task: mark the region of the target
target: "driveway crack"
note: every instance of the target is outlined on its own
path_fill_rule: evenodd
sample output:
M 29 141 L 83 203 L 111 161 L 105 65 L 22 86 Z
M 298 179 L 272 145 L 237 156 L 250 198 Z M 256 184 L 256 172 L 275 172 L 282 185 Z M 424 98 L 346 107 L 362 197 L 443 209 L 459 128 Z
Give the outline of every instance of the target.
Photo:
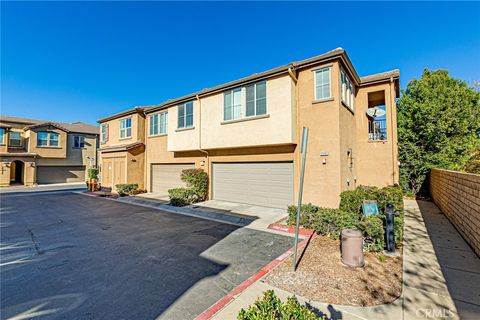
M 28 231 L 30 234 L 32 242 L 34 245 L 34 246 L 36 253 L 40 255 L 44 253 L 44 251 L 40 250 L 39 243 L 38 243 L 34 234 L 32 230 L 30 229 L 28 229 Z

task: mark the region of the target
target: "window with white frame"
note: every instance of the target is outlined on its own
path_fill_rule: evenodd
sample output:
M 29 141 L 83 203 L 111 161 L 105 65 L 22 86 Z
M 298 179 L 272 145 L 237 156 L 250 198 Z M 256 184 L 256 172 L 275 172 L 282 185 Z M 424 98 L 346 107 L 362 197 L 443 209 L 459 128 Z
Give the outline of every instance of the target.
M 74 148 L 84 148 L 85 146 L 84 136 L 74 136 Z
M 315 71 L 314 79 L 315 93 L 315 100 L 320 100 L 327 99 L 331 97 L 331 92 L 330 71 L 330 67 L 326 67 L 316 70 Z
M 267 82 L 263 81 L 258 83 L 246 86 L 246 116 L 253 116 L 266 114 L 266 83 Z
M 107 124 L 102 124 L 101 127 L 101 143 L 105 143 L 107 141 L 108 137 L 108 128 Z
M 178 123 L 177 128 L 179 129 L 193 127 L 193 101 L 192 101 L 185 103 L 178 106 Z
M 346 73 L 342 70 L 341 73 L 341 96 L 343 103 L 353 110 L 354 108 L 355 89 L 354 85 Z
M 168 124 L 168 112 L 161 112 L 163 113 L 155 114 L 149 117 L 149 135 L 152 136 L 160 134 L 167 134 Z
M 242 117 L 242 91 L 240 87 L 235 89 L 224 92 L 224 121 L 238 119 Z
M 58 147 L 59 143 L 59 134 L 54 132 L 38 132 L 37 135 L 37 146 L 44 147 Z
M 9 146 L 16 147 L 21 147 L 22 145 L 22 137 L 21 132 L 18 132 L 10 131 L 9 138 Z
M 4 128 L 0 128 L 0 145 L 6 144 L 5 143 L 5 130 Z
M 121 119 L 120 122 L 120 139 L 124 139 L 132 137 L 131 136 L 131 131 L 132 133 L 131 126 L 131 118 L 127 118 L 125 119 Z

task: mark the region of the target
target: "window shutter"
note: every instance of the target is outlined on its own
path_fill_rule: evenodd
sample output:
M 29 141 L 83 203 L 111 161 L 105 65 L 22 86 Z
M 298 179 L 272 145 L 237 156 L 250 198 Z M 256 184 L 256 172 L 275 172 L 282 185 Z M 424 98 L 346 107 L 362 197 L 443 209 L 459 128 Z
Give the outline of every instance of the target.
M 106 130 L 106 137 L 105 141 L 107 142 L 109 139 L 109 126 L 108 122 L 105 126 Z

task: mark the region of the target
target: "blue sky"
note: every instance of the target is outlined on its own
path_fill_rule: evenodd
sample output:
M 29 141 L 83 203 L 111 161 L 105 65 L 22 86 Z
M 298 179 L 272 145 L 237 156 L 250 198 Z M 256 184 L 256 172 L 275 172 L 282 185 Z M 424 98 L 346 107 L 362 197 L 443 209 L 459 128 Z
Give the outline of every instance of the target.
M 317 2 L 291 3 L 287 2 L 239 3 L 206 2 L 200 3 L 130 2 L 1 2 L 1 114 L 61 121 L 83 121 L 94 124 L 96 119 L 139 105 L 150 105 L 294 61 L 317 55 L 338 47 L 345 48 L 360 76 L 397 68 L 401 70 L 402 89 L 414 77 L 419 77 L 424 67 L 448 69 L 453 76 L 469 81 L 480 80 L 480 3 L 412 2 L 389 3 L 377 2 Z

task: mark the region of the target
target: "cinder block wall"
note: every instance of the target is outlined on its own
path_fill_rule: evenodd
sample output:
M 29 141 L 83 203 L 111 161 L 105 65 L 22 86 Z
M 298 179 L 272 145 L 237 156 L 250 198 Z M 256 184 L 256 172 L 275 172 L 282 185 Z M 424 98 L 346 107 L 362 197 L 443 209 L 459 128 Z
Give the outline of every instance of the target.
M 454 171 L 436 169 L 432 169 L 430 176 L 430 193 L 435 203 L 454 225 L 464 238 L 472 247 L 475 251 L 480 257 L 480 175 L 463 173 Z

